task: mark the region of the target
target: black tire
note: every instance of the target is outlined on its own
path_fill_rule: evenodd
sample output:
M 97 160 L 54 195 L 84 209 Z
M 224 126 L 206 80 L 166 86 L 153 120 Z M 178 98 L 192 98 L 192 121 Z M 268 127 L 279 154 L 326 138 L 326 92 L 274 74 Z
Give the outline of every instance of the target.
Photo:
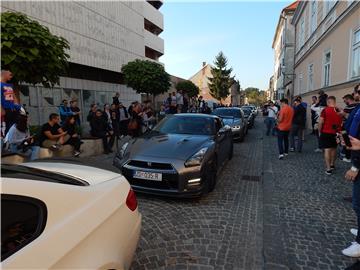
M 244 131 L 243 130 L 242 134 L 239 139 L 239 142 L 243 142 L 244 141 L 246 132 Z
M 214 156 L 214 160 L 209 165 L 206 171 L 206 181 L 204 191 L 204 195 L 213 191 L 215 187 L 217 178 L 217 158 L 218 157 Z
M 233 158 L 234 146 L 233 142 L 231 142 L 231 148 L 229 152 L 228 159 L 229 160 L 231 160 Z M 239 141 L 240 141 L 240 142 L 244 140 L 244 136 L 243 135 Z

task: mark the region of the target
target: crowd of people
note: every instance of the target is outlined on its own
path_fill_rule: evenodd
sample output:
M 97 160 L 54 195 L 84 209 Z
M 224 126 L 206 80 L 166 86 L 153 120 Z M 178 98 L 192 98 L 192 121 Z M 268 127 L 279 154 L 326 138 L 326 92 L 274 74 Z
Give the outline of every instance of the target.
M 2 148 L 12 153 L 19 153 L 33 160 L 39 157 L 40 147 L 47 148 L 53 151 L 62 151 L 65 145 L 71 145 L 73 149 L 73 156 L 78 157 L 81 153 L 82 138 L 86 138 L 82 132 L 82 127 L 81 118 L 82 112 L 79 107 L 76 99 L 68 100 L 64 99 L 58 108 L 58 113 L 51 113 L 46 123 L 42 125 L 35 135 L 30 135 L 29 126 L 29 114 L 18 104 L 11 84 L 7 82 L 13 77 L 11 71 L 1 71 L 1 78 L 2 110 L 1 119 L 2 126 L 1 130 Z M 189 98 L 187 94 L 180 90 L 169 94 L 161 105 L 160 110 L 157 114 L 153 108 L 152 103 L 148 100 L 142 103 L 135 101 L 131 103 L 129 107 L 125 107 L 120 100 L 120 94 L 116 93 L 112 100 L 112 104 L 106 104 L 100 108 L 98 104 L 92 103 L 86 118 L 90 128 L 90 136 L 94 138 L 101 138 L 105 155 L 111 153 L 115 142 L 125 136 L 137 137 L 153 127 L 156 123 L 168 114 L 183 113 L 203 113 L 210 114 L 212 111 L 202 96 L 198 97 Z
M 345 179 L 353 183 L 353 188 L 352 197 L 343 198 L 352 202 L 355 213 L 357 217 L 358 228 L 349 230 L 356 237 L 354 242 L 348 247 L 341 251 L 343 254 L 350 257 L 360 257 L 360 234 L 358 234 L 360 227 L 360 176 L 359 172 L 360 168 L 360 83 L 354 87 L 353 92 L 342 97 L 344 105 L 340 106 L 337 101 L 335 96 L 328 96 L 324 91 L 320 91 L 318 96 L 313 96 L 310 108 L 311 112 L 311 120 L 312 134 L 316 136 L 317 140 L 317 146 L 314 152 L 324 152 L 325 175 L 333 175 L 336 171 L 336 160 L 339 159 L 345 162 L 351 163 L 345 174 Z M 302 101 L 301 97 L 296 97 L 290 105 L 286 98 L 280 100 L 280 104 L 278 105 L 271 101 L 264 106 L 263 113 L 265 117 L 266 135 L 271 135 L 277 136 L 279 155 L 280 160 L 284 159 L 291 152 L 296 152 L 301 153 L 303 144 L 306 124 L 307 104 Z

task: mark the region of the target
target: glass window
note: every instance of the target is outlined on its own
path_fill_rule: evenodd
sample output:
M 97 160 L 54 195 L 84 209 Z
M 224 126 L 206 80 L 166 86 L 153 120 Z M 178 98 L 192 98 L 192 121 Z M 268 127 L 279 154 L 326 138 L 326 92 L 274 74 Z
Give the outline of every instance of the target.
M 45 227 L 46 222 L 47 212 L 45 204 L 41 201 L 30 197 L 1 194 L 1 199 L 1 254 L 1 262 L 37 238 L 41 234 Z
M 308 68 L 308 88 L 309 90 L 313 90 L 314 89 L 313 82 L 314 72 L 314 68 L 313 64 L 310 64 Z
M 330 78 L 331 60 L 331 52 L 327 52 L 326 54 L 325 52 L 324 65 L 324 82 L 323 86 L 325 87 L 330 85 Z
M 301 20 L 300 24 L 299 39 L 299 49 L 304 45 L 305 39 L 305 23 L 304 16 Z
M 298 84 L 299 88 L 299 93 L 302 93 L 303 83 L 303 74 L 299 74 L 299 80 Z
M 180 134 L 201 135 L 214 135 L 215 126 L 213 118 L 199 117 L 177 116 L 174 116 L 163 119 L 153 130 L 154 132 L 158 132 L 166 134 Z
M 352 64 L 351 73 L 351 77 L 356 77 L 360 76 L 360 29 L 356 31 L 355 32 L 353 38 L 352 53 L 352 57 L 351 66 Z
M 316 30 L 317 24 L 317 1 L 311 1 L 311 5 L 310 22 L 310 34 L 311 34 Z

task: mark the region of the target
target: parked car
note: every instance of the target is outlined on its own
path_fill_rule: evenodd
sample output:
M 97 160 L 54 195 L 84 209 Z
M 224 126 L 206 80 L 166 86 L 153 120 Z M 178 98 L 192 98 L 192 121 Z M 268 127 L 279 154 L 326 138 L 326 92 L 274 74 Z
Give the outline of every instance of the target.
M 247 132 L 247 120 L 245 119 L 243 111 L 239 108 L 235 107 L 220 107 L 222 108 L 218 108 L 213 111 L 213 115 L 216 115 L 222 119 L 225 125 L 227 125 L 231 127 L 234 140 L 236 140 L 243 141 Z
M 255 107 L 257 106 L 251 105 L 246 105 L 241 107 L 242 109 L 249 108 L 252 112 L 254 118 L 257 116 L 258 112 L 257 108 Z
M 251 108 L 247 107 L 248 106 L 245 106 L 241 107 L 241 108 L 244 113 L 244 116 L 247 121 L 248 125 L 248 128 L 251 129 L 254 125 L 255 121 L 255 117 L 253 113 L 252 112 Z
M 226 160 L 231 159 L 233 154 L 233 142 L 231 128 L 224 125 L 219 117 L 213 115 L 197 114 L 178 114 L 167 116 L 152 130 L 140 137 L 131 140 L 123 145 L 114 159 L 114 164 L 128 180 L 135 191 L 146 193 L 178 197 L 197 197 L 212 191 L 215 187 L 218 173 Z
M 122 175 L 108 171 L 85 166 L 61 163 L 33 162 L 20 165 L 1 165 L 2 180 L 1 201 L 1 253 L 2 269 L 129 269 L 140 236 L 141 216 L 138 211 L 135 193 Z

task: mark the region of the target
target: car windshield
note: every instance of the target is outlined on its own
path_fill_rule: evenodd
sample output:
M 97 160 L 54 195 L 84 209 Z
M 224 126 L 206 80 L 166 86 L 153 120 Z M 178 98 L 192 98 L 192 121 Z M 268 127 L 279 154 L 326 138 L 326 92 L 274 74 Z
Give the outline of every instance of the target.
M 218 109 L 214 110 L 213 114 L 222 117 L 228 117 L 241 118 L 241 113 L 239 109 Z
M 175 116 L 163 119 L 153 130 L 157 132 L 168 134 L 180 134 L 201 135 L 215 135 L 215 130 L 214 119 L 210 117 L 183 116 Z
M 232 126 L 234 122 L 233 119 L 234 118 L 223 118 L 223 123 L 226 125 Z
M 243 107 L 242 109 L 244 113 L 245 116 L 249 116 L 251 113 L 251 109 L 246 107 L 245 108 Z

